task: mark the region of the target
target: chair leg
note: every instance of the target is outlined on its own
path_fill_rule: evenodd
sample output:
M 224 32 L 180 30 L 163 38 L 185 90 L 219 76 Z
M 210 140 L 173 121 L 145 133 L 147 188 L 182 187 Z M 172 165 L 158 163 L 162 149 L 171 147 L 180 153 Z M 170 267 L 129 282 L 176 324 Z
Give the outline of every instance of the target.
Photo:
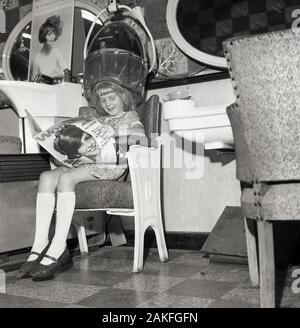
M 89 253 L 88 245 L 86 236 L 86 232 L 85 227 L 84 225 L 77 222 L 73 222 L 74 226 L 75 225 L 77 232 L 78 239 L 80 251 L 81 255 L 88 255 Z
M 123 228 L 120 216 L 113 216 L 112 218 L 112 215 L 105 214 L 105 218 L 107 223 L 107 232 L 111 242 L 112 246 L 118 246 L 123 245 L 127 243 L 127 241 Z
M 149 219 L 149 218 L 145 219 L 136 215 L 135 218 L 135 232 L 134 253 L 134 257 L 133 272 L 141 272 L 143 269 L 144 245 L 144 238 L 145 232 L 148 227 L 152 227 L 155 233 L 157 246 L 159 254 L 160 260 L 163 263 L 168 261 L 168 253 L 165 240 L 161 217 L 158 217 Z
M 157 225 L 154 225 L 153 227 L 154 233 L 155 231 L 157 246 L 158 249 L 160 260 L 163 264 L 164 263 L 168 261 L 168 253 L 166 244 L 165 239 L 163 227 L 162 222 L 162 218 L 158 219 Z
M 143 269 L 144 246 L 144 237 L 145 231 L 144 226 L 142 220 L 140 220 L 138 215 L 135 215 L 134 219 L 135 223 L 134 222 L 135 226 L 134 247 L 134 253 L 133 268 L 133 272 L 141 272 Z
M 261 308 L 273 308 L 276 306 L 275 299 L 275 264 L 274 251 L 273 228 L 273 222 L 260 221 L 262 222 L 257 222 L 258 232 L 259 255 L 260 271 L 260 298 Z
M 250 279 L 251 287 L 259 287 L 259 273 L 257 247 L 257 238 L 256 221 L 252 219 L 248 218 L 244 219 L 245 224 L 246 240 L 247 248 L 248 262 Z

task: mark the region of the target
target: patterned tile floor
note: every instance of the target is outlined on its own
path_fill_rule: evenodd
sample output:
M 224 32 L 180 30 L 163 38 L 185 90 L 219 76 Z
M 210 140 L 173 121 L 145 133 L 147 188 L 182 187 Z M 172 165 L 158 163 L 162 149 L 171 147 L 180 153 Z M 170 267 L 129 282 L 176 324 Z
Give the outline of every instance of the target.
M 53 280 L 45 282 L 35 283 L 30 280 L 18 280 L 16 271 L 8 272 L 6 276 L 6 294 L 0 294 L 0 308 L 78 308 L 82 307 L 103 308 L 254 308 L 259 306 L 259 289 L 250 288 L 248 269 L 246 265 L 212 263 L 198 251 L 182 250 L 169 250 L 169 262 L 163 264 L 159 262 L 158 254 L 156 249 L 147 250 L 143 272 L 136 274 L 132 272 L 133 249 L 129 247 L 121 247 L 115 248 L 107 246 L 92 252 L 88 257 L 77 256 L 73 258 L 74 265 L 71 269 L 58 276 Z M 282 292 L 280 307 L 300 307 L 300 294 L 293 294 L 291 286 L 294 280 L 290 269 L 285 280 L 285 287 L 281 288 Z

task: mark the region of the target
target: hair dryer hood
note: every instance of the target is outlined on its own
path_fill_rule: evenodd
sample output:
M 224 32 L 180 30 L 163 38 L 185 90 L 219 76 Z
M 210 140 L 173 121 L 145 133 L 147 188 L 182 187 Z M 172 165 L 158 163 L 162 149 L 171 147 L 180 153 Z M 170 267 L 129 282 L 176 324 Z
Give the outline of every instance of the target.
M 142 102 L 147 74 L 148 74 L 145 51 L 139 36 L 131 26 L 123 22 L 110 22 L 103 27 L 96 35 L 90 44 L 85 62 L 84 73 L 84 90 L 85 96 L 91 105 L 96 105 L 94 87 L 98 82 L 107 81 L 113 82 L 130 90 L 137 105 Z

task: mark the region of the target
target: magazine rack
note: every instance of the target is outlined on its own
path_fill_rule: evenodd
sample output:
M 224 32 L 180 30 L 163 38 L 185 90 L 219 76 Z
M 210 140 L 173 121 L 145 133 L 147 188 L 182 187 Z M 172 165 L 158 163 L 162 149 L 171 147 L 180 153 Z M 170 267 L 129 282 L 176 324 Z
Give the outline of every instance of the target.
M 168 259 L 168 254 L 164 234 L 161 211 L 161 186 L 160 182 L 161 166 L 161 145 L 158 138 L 155 147 L 149 147 L 138 145 L 131 146 L 128 152 L 128 159 L 130 178 L 125 181 L 108 181 L 103 180 L 80 183 L 76 188 L 76 211 L 103 211 L 111 215 L 130 216 L 134 217 L 135 236 L 134 245 L 134 255 L 133 272 L 139 272 L 143 270 L 144 238 L 145 231 L 150 227 L 154 230 L 156 238 L 159 255 L 161 262 L 166 262 Z M 140 119 L 144 126 L 146 135 L 150 141 L 154 135 L 158 136 L 159 128 L 159 97 L 155 95 L 149 98 L 139 111 Z M 81 254 L 88 254 L 88 249 L 84 225 L 79 222 L 76 224 Z

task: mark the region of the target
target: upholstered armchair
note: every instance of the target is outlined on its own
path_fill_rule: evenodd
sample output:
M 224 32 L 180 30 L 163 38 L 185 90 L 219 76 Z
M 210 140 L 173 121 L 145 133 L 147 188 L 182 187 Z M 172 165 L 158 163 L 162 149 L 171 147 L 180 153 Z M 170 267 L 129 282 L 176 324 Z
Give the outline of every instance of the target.
M 279 304 L 275 298 L 275 271 L 273 225 L 275 221 L 291 221 L 300 220 L 300 62 L 299 58 L 300 40 L 300 34 L 290 30 L 286 30 L 257 35 L 236 37 L 225 41 L 223 46 L 237 100 L 235 104 L 229 107 L 227 111 L 232 127 L 234 138 L 237 163 L 237 178 L 247 186 L 242 190 L 241 203 L 245 219 L 246 236 L 250 277 L 252 286 L 260 286 L 261 307 L 274 307 Z
M 144 127 L 148 142 L 142 141 L 140 145 L 134 145 L 130 146 L 128 153 L 129 174 L 124 181 L 97 181 L 80 183 L 76 188 L 76 211 L 99 210 L 111 215 L 130 216 L 134 216 L 134 228 L 135 232 L 133 272 L 140 272 L 143 268 L 144 240 L 144 234 L 148 227 L 152 227 L 155 233 L 159 255 L 161 262 L 165 262 L 169 259 L 165 241 L 161 211 L 161 186 L 160 182 L 161 166 L 161 146 L 159 140 L 155 139 L 159 136 L 159 124 L 160 112 L 159 97 L 154 95 L 143 105 L 139 109 L 139 115 Z M 79 223 L 77 227 L 79 242 L 81 253 L 87 253 L 88 251 L 84 226 Z

